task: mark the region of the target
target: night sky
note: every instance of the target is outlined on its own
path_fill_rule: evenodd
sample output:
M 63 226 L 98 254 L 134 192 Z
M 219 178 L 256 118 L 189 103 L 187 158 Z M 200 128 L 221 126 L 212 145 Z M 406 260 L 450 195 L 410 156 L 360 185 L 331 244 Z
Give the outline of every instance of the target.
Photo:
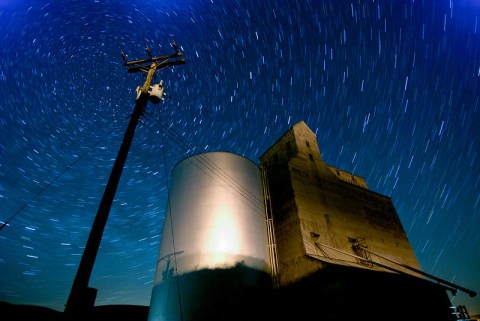
M 174 165 L 186 156 L 206 151 L 231 151 L 259 163 L 259 157 L 290 127 L 302 119 L 315 132 L 325 163 L 364 177 L 371 190 L 391 197 L 423 271 L 480 293 L 480 0 L 360 0 L 348 1 L 296 0 L 259 1 L 207 0 L 152 1 L 136 0 L 77 0 L 65 1 L 0 0 L 0 220 L 9 224 L 0 231 L 0 301 L 46 306 L 63 311 L 89 232 L 134 105 L 135 88 L 144 83 L 145 73 L 128 74 L 119 52 L 124 51 L 130 59 L 146 58 L 145 47 L 149 46 L 155 56 L 173 53 L 170 42 L 175 39 L 188 63 L 157 72 L 156 83 L 162 78 L 169 98 L 160 105 L 150 104 L 138 127 L 115 198 L 89 285 L 99 289 L 96 304 L 149 304 L 166 205 L 170 173 Z M 480 299 L 460 293 L 452 300 L 453 305 L 465 304 L 471 314 L 480 314 Z

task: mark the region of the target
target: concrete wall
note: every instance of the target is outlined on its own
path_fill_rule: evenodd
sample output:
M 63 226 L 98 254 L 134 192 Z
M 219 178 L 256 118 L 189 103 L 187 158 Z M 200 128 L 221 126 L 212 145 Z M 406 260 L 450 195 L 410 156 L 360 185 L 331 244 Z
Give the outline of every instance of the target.
M 303 121 L 294 126 L 271 147 L 261 158 L 261 166 L 266 168 L 270 188 L 279 261 L 280 283 L 284 285 L 292 283 L 325 267 L 327 263 L 345 265 L 365 269 L 384 271 L 389 271 L 356 258 L 352 255 L 363 257 L 408 273 L 410 271 L 354 246 L 359 244 L 371 251 L 403 264 L 419 269 L 420 267 L 390 198 L 369 190 L 363 178 L 332 167 L 323 162 L 315 135 Z

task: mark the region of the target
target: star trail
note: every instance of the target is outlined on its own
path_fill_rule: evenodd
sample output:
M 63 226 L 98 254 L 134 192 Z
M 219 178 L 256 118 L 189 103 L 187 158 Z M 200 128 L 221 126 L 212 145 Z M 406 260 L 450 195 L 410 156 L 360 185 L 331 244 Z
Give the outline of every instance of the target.
M 423 271 L 472 290 L 480 292 L 480 140 L 480 2 L 472 0 L 317 0 L 250 1 L 216 0 L 143 1 L 81 0 L 60 1 L 4 0 L 0 2 L 0 222 L 8 222 L 0 232 L 0 301 L 44 306 L 63 311 L 93 220 L 135 102 L 135 88 L 143 84 L 144 74 L 128 74 L 119 52 L 124 51 L 130 59 L 146 58 L 145 46 L 156 56 L 175 52 L 169 43 L 175 39 L 188 63 L 156 72 L 155 84 L 163 80 L 168 99 L 158 105 L 149 104 L 138 126 L 109 217 L 90 283 L 99 290 L 96 304 L 149 304 L 167 200 L 170 171 L 177 162 L 192 154 L 209 151 L 230 151 L 247 157 L 258 164 L 260 156 L 291 126 L 302 119 L 315 132 L 324 162 L 365 178 L 369 189 L 391 197 Z M 461 293 L 451 298 L 454 305 L 465 304 L 471 314 L 480 314 L 480 300 Z

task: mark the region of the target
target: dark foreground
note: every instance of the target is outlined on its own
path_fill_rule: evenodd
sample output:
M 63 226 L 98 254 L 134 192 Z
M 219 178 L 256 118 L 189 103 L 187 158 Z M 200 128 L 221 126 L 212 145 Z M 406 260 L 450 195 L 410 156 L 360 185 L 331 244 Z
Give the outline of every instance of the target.
M 63 313 L 46 307 L 27 305 L 16 305 L 4 302 L 0 302 L 1 320 L 4 321 L 67 321 Z M 148 306 L 127 305 L 107 305 L 103 306 L 96 306 L 88 317 L 88 321 L 112 320 L 123 321 L 146 321 L 148 317 Z
M 318 320 L 325 321 L 420 321 L 428 320 L 445 321 L 458 321 L 452 314 L 450 301 L 445 288 L 425 280 L 408 276 L 348 267 L 330 266 L 301 280 L 294 284 L 275 290 L 271 288 L 270 276 L 266 274 L 263 282 L 258 282 L 253 286 L 248 286 L 251 274 L 257 272 L 241 265 L 228 269 L 202 270 L 185 274 L 178 278 L 180 292 L 175 292 L 173 286 L 168 299 L 174 303 L 165 307 L 171 320 L 216 321 L 260 321 L 281 320 L 304 321 Z M 113 305 L 97 306 L 79 316 L 71 316 L 67 319 L 62 312 L 38 306 L 14 305 L 0 302 L 1 321 L 148 321 L 149 306 L 121 305 Z M 182 314 L 175 310 L 177 297 L 182 299 Z M 157 313 L 161 319 L 163 310 Z M 155 309 L 150 311 L 155 316 Z

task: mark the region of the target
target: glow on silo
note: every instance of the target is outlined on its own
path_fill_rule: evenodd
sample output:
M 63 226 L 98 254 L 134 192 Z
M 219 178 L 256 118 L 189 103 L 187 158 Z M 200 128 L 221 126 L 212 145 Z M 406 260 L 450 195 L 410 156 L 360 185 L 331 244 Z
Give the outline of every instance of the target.
M 169 203 L 164 224 L 150 306 L 149 321 L 164 321 L 191 320 L 203 301 L 216 294 L 207 288 L 203 289 L 205 271 L 227 270 L 240 264 L 250 271 L 257 271 L 264 274 L 270 271 L 267 246 L 267 239 L 262 187 L 260 171 L 256 164 L 241 156 L 224 152 L 215 152 L 192 156 L 178 163 L 173 170 L 169 198 Z M 249 273 L 248 277 L 242 278 L 243 285 L 255 286 L 255 273 Z

